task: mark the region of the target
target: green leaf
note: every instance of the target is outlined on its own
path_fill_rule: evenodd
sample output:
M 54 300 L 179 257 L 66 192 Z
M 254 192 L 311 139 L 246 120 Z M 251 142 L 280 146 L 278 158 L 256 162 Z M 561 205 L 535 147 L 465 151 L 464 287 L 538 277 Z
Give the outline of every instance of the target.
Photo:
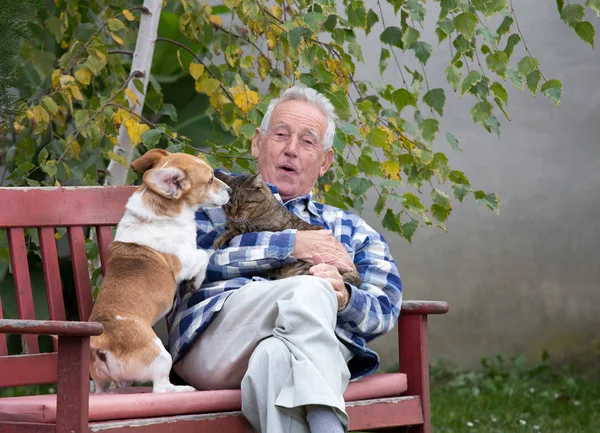
M 429 118 L 422 121 L 420 127 L 424 139 L 430 143 L 434 140 L 436 135 L 439 130 L 439 121 L 436 119 Z
M 506 90 L 503 85 L 497 82 L 494 82 L 490 87 L 490 89 L 496 97 L 497 97 L 506 104 L 508 103 L 508 94 Z
M 162 135 L 165 131 L 164 127 L 161 126 L 156 128 L 151 129 L 143 133 L 141 138 L 144 145 L 147 149 L 154 149 L 159 142 Z
M 41 167 L 42 171 L 49 175 L 49 176 L 54 177 L 56 176 L 58 168 L 58 165 L 57 160 L 49 160 L 44 163 L 45 164 L 40 164 L 40 169 Z
M 563 8 L 560 14 L 562 20 L 570 26 L 574 28 L 577 23 L 581 22 L 585 14 L 585 10 L 583 6 L 578 4 L 569 4 Z
M 367 16 L 367 22 L 366 33 L 368 36 L 373 26 L 378 22 L 379 22 L 379 16 L 372 10 L 374 9 L 369 9 Z
M 383 194 L 381 194 L 378 199 L 374 208 L 375 214 L 379 217 L 382 211 L 385 206 L 386 202 L 386 196 Z
M 496 31 L 496 33 L 499 38 L 503 36 L 505 34 L 509 32 L 511 27 L 514 22 L 514 20 L 511 14 L 507 14 L 499 26 Z
M 445 18 L 449 13 L 457 9 L 459 4 L 458 0 L 441 0 L 441 9 L 439 17 L 439 21 Z
M 426 13 L 426 8 L 422 5 L 420 0 L 407 0 L 403 5 L 405 9 L 409 12 L 411 19 L 418 23 L 422 23 Z
M 403 46 L 408 47 L 419 39 L 420 33 L 419 31 L 409 26 L 407 26 L 403 34 L 402 39 Z
M 58 107 L 56 103 L 53 99 L 48 96 L 46 96 L 41 99 L 41 105 L 52 115 L 56 115 L 58 111 Z
M 599 18 L 600 16 L 600 0 L 586 0 L 585 5 L 591 9 L 596 13 Z
M 380 75 L 382 76 L 384 71 L 387 67 L 387 61 L 390 57 L 390 52 L 387 48 L 382 48 L 381 51 L 379 65 Z
M 461 97 L 466 93 L 471 90 L 471 88 L 478 84 L 482 79 L 483 78 L 480 72 L 476 70 L 472 70 L 466 77 L 461 85 L 461 91 L 460 95 Z
M 343 122 L 340 126 L 339 124 L 339 130 L 345 134 L 351 136 L 353 136 L 360 140 L 362 139 L 362 137 L 357 127 L 352 123 L 347 122 Z
M 445 70 L 445 74 L 448 82 L 452 87 L 452 88 L 455 92 L 459 87 L 460 86 L 461 72 L 457 67 L 453 65 L 449 65 Z
M 556 0 L 558 12 L 561 14 L 564 6 L 564 0 Z
M 173 122 L 177 122 L 178 119 L 177 110 L 173 104 L 169 103 L 163 103 L 161 107 L 159 113 L 161 115 L 168 116 Z
M 486 195 L 484 191 L 479 190 L 474 192 L 475 200 L 476 198 L 476 203 L 480 204 L 484 204 L 488 206 L 492 210 L 494 210 L 498 215 L 499 211 L 499 199 L 495 193 L 488 194 Z
M 364 7 L 359 4 L 355 6 L 351 5 L 346 9 L 349 23 L 352 27 L 356 27 L 364 29 L 367 27 L 367 13 Z
M 576 24 L 574 28 L 576 33 L 583 41 L 589 43 L 594 49 L 595 28 L 591 23 L 587 21 L 583 21 Z
M 470 193 L 472 189 L 470 185 L 466 184 L 458 184 L 456 185 L 452 185 L 453 193 L 454 191 L 454 196 L 462 203 L 465 197 Z
M 368 137 L 369 142 L 375 147 L 384 148 L 388 147 L 388 137 L 387 133 L 383 130 L 379 128 L 374 128 L 369 132 Z
M 323 14 L 315 12 L 310 12 L 304 15 L 304 20 L 310 30 L 314 33 L 318 33 L 320 30 L 320 28 L 323 23 L 325 19 Z
M 257 127 L 253 124 L 249 123 L 244 123 L 240 128 L 240 134 L 248 139 L 252 139 L 255 133 Z
M 486 18 L 489 18 L 495 14 L 506 9 L 507 7 L 507 0 L 473 0 L 472 3 L 476 10 L 483 12 Z
M 506 78 L 506 71 L 508 64 L 508 56 L 503 51 L 497 51 L 490 54 L 486 57 L 486 63 L 489 68 L 503 78 Z
M 352 193 L 356 197 L 360 197 L 368 190 L 369 190 L 372 185 L 371 181 L 365 178 L 354 177 L 348 181 L 348 187 Z
M 540 79 L 541 79 L 541 74 L 539 70 L 535 70 L 528 74 L 526 80 L 528 89 L 529 89 L 533 96 L 535 96 L 536 95 Z
M 424 64 L 426 64 L 432 52 L 432 47 L 428 42 L 419 41 L 411 44 L 409 48 L 414 50 L 416 58 Z
M 441 88 L 435 88 L 437 89 L 432 89 L 427 92 L 423 97 L 423 101 L 442 116 L 443 116 L 443 111 L 446 99 L 445 91 Z
M 412 238 L 417 229 L 420 223 L 416 220 L 412 220 L 402 225 L 401 230 L 402 236 L 410 242 L 412 241 Z
M 470 41 L 473 37 L 476 27 L 478 20 L 476 15 L 470 12 L 464 12 L 454 17 L 453 23 L 455 27 L 458 32 L 466 37 Z
M 381 33 L 380 38 L 381 42 L 400 48 L 403 48 L 402 41 L 402 32 L 400 28 L 393 26 L 388 27 Z
M 513 69 L 509 68 L 507 70 L 507 76 L 508 76 L 516 89 L 522 90 L 524 85 L 522 75 L 517 71 Z
M 449 209 L 436 203 L 431 206 L 431 213 L 434 218 L 438 221 L 442 223 L 446 221 L 449 215 L 450 211 Z
M 403 88 L 398 89 L 392 93 L 392 101 L 400 114 L 403 108 L 409 105 L 416 106 L 416 99 L 414 95 L 407 90 Z
M 490 44 L 494 46 L 495 45 L 496 45 L 498 41 L 498 37 L 496 33 L 492 30 L 487 27 L 481 27 L 476 30 L 476 35 L 477 35 L 482 38 Z M 483 50 L 483 46 L 482 46 L 482 52 Z
M 421 202 L 419 197 L 412 193 L 408 192 L 402 196 L 402 203 L 405 208 L 410 211 L 416 213 L 423 214 L 426 210 L 425 206 Z
M 361 171 L 363 171 L 366 175 L 373 176 L 382 176 L 381 165 L 379 161 L 375 161 L 368 155 L 362 154 L 358 160 L 358 165 Z
M 539 63 L 537 59 L 529 56 L 525 56 L 518 62 L 517 67 L 518 71 L 525 77 L 538 68 Z
M 288 34 L 289 40 L 291 47 L 295 50 L 298 46 L 302 38 L 308 36 L 312 35 L 312 31 L 307 28 L 303 27 L 296 27 L 290 30 Z
M 454 150 L 462 151 L 459 146 L 459 142 L 457 138 L 451 133 L 450 132 L 446 132 L 445 136 L 447 141 L 449 142 Z
M 451 207 L 450 202 L 450 197 L 444 192 L 436 188 L 432 188 L 431 196 L 434 202 L 444 207 L 449 208 Z
M 487 128 L 487 123 L 491 116 L 492 106 L 488 101 L 481 101 L 473 106 L 470 112 L 473 120 L 476 123 L 478 123 Z
M 339 90 L 335 92 L 326 92 L 329 99 L 336 109 L 336 113 L 341 119 L 346 120 L 348 119 L 350 112 L 350 107 L 347 96 L 346 92 L 342 90 Z
M 124 28 L 126 28 L 125 27 L 124 23 L 120 20 L 116 18 L 110 18 L 108 21 L 108 27 L 112 32 L 118 31 Z
M 382 226 L 389 231 L 401 234 L 402 230 L 400 225 L 400 221 L 397 215 L 394 214 L 392 210 L 388 208 L 384 217 L 382 220 Z
M 541 88 L 542 93 L 554 102 L 558 106 L 560 102 L 562 91 L 562 84 L 559 80 L 554 79 L 546 81 Z

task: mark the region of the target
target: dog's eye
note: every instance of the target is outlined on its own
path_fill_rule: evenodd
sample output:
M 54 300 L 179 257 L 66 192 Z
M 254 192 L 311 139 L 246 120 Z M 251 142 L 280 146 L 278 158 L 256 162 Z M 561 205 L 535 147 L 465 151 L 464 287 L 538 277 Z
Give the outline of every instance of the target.
M 211 178 L 208 183 L 211 184 L 213 183 L 214 177 L 215 176 L 211 177 Z

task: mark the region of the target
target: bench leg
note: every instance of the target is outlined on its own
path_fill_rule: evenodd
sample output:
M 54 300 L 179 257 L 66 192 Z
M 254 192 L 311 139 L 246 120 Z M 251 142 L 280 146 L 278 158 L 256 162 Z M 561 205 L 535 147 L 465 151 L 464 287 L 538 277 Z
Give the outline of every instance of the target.
M 399 360 L 400 372 L 407 374 L 407 395 L 416 395 L 420 396 L 422 404 L 424 424 L 420 426 L 411 427 L 407 432 L 414 433 L 431 433 L 429 377 L 428 337 L 427 320 L 427 316 L 419 314 L 402 314 L 400 318 L 398 330 L 399 338 Z
M 57 414 L 56 433 L 84 433 L 89 431 L 88 424 L 89 394 L 89 353 L 90 341 L 89 337 L 69 337 L 61 336 L 58 341 L 58 371 L 57 394 Z

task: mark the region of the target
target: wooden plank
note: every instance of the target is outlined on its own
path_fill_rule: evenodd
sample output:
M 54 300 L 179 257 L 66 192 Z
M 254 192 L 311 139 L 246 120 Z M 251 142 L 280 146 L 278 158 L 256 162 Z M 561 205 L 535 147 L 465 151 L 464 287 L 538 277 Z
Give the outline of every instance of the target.
M 4 333 L 0 333 L 0 357 L 7 356 L 8 354 L 8 349 L 6 336 Z M 1 297 L 0 299 L 0 320 L 4 319 L 3 318 L 2 303 Z
M 16 299 L 18 316 L 21 319 L 35 319 L 35 315 L 29 271 L 27 255 L 27 249 L 25 243 L 24 230 L 21 228 L 12 228 L 8 230 L 8 238 L 10 258 L 12 268 Z M 23 353 L 39 353 L 38 337 L 34 335 L 27 335 L 22 337 L 22 346 Z
M 398 327 L 399 349 L 399 358 L 400 372 L 407 374 L 407 395 L 420 395 L 424 422 L 420 429 L 415 430 L 415 433 L 431 433 L 430 408 L 428 340 L 427 319 L 427 315 L 401 315 Z
M 100 260 L 101 264 L 102 274 L 105 275 L 106 268 L 106 264 L 108 260 L 108 252 L 109 246 L 113 239 L 112 232 L 112 228 L 109 226 L 97 226 L 96 229 L 97 239 L 99 250 Z
M 448 303 L 441 301 L 424 301 L 413 300 L 409 301 L 402 301 L 401 314 L 444 314 L 448 312 L 449 308 Z
M 79 318 L 82 322 L 88 320 L 90 316 L 93 304 L 92 292 L 85 245 L 85 239 L 82 227 L 68 227 L 67 232 L 68 232 L 69 244 L 71 256 L 78 308 Z
M 56 240 L 54 234 L 54 228 L 48 227 L 39 228 L 40 249 L 44 274 L 49 314 L 50 319 L 62 321 L 66 320 L 64 301 L 62 290 L 62 286 L 59 268 L 58 257 L 56 245 Z
M 59 341 L 58 362 L 56 433 L 70 433 L 87 431 L 88 424 L 89 402 L 89 361 L 90 341 L 89 337 L 61 337 Z
M 0 387 L 6 387 L 26 385 L 45 384 L 55 383 L 57 379 L 57 352 L 48 353 L 29 355 L 22 355 L 0 358 Z
M 30 423 L 20 423 L 4 422 L 0 421 L 0 433 L 55 433 L 55 424 Z
M 121 186 L 119 187 L 56 187 L 26 188 L 6 187 L 0 188 L 0 203 L 2 203 L 2 212 L 0 212 L 0 227 L 57 227 L 80 226 L 116 225 L 123 215 L 126 202 L 138 187 L 132 186 Z
M 417 396 L 409 396 L 405 397 L 400 397 L 381 399 L 367 400 L 349 403 L 346 406 L 347 413 L 350 419 L 349 431 L 359 431 L 388 428 L 403 426 L 419 425 L 423 423 L 423 414 L 421 404 L 421 399 Z
M 99 335 L 103 332 L 103 327 L 100 323 L 92 322 L 62 321 L 19 320 L 11 319 L 0 319 L 0 331 L 8 333 L 19 334 L 57 335 L 59 336 L 76 337 Z

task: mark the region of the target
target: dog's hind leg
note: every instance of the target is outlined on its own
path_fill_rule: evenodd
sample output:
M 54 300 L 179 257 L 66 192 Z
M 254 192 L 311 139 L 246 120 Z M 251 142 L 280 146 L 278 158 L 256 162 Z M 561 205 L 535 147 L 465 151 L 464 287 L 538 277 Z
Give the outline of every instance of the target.
M 159 348 L 158 354 L 149 367 L 150 370 L 154 393 L 173 392 L 191 392 L 196 391 L 194 387 L 182 385 L 174 385 L 170 383 L 169 376 L 172 364 L 172 360 L 171 356 L 164 347 L 161 342 L 157 337 L 155 341 Z

